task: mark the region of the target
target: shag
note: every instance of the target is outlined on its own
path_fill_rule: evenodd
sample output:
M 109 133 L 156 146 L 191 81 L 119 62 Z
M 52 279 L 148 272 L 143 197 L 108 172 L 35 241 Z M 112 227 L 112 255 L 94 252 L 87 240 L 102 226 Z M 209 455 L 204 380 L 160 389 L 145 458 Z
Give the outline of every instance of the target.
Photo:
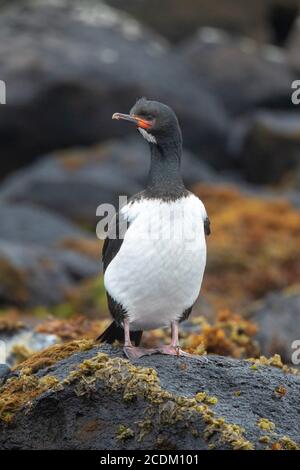
M 201 200 L 185 188 L 180 172 L 180 165 L 182 153 L 182 134 L 176 115 L 170 107 L 162 103 L 141 98 L 133 107 L 129 114 L 115 113 L 111 118 L 131 122 L 149 143 L 151 160 L 148 182 L 145 190 L 132 197 L 111 222 L 103 248 L 104 283 L 107 294 L 109 310 L 114 320 L 98 339 L 102 342 L 113 343 L 116 339 L 124 343 L 124 352 L 129 359 L 136 359 L 144 355 L 159 353 L 177 355 L 189 355 L 180 349 L 178 338 L 178 324 L 189 316 L 200 291 L 206 262 L 206 237 L 210 232 L 210 223 L 204 206 Z M 172 340 L 170 345 L 149 349 L 139 347 L 143 331 L 151 329 L 171 327 Z

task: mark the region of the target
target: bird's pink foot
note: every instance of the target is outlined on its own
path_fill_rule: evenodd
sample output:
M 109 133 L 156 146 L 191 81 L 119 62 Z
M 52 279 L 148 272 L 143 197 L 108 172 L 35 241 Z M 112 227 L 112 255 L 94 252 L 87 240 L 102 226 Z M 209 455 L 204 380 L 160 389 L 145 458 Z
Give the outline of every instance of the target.
M 131 360 L 135 360 L 147 355 L 151 355 L 159 352 L 159 350 L 157 349 L 148 349 L 140 347 L 130 346 L 124 346 L 123 350 L 127 358 Z
M 162 345 L 158 350 L 160 353 L 169 355 L 173 355 L 179 357 L 188 357 L 203 361 L 204 362 L 208 362 L 208 360 L 206 356 L 202 355 L 203 356 L 194 355 L 184 351 L 178 346 L 166 345 Z

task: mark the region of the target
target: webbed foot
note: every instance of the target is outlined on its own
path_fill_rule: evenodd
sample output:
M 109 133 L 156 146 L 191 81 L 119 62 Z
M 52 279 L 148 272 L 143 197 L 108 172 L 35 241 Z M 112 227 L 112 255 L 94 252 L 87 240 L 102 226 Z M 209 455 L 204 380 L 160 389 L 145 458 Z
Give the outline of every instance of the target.
M 158 348 L 158 351 L 163 354 L 169 355 L 173 355 L 179 357 L 188 357 L 196 359 L 203 362 L 207 363 L 208 361 L 207 357 L 204 355 L 198 356 L 200 355 L 194 355 L 184 351 L 178 346 L 176 347 L 172 345 L 165 345 Z
M 140 347 L 130 346 L 124 346 L 123 350 L 127 358 L 131 360 L 135 360 L 147 355 L 151 355 L 154 354 L 159 353 L 159 350 L 154 348 L 150 349 Z

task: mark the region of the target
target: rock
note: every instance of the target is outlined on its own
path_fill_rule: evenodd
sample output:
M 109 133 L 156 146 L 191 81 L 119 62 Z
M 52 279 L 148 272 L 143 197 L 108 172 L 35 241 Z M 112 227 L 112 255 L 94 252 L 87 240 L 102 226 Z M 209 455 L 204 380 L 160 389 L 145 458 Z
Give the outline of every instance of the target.
M 79 228 L 64 218 L 49 211 L 18 201 L 18 204 L 0 202 L 0 218 L 2 222 L 0 228 L 0 303 L 22 306 L 51 305 L 63 301 L 66 290 L 74 286 L 81 280 L 98 274 L 101 267 L 100 255 L 101 245 L 95 236 Z
M 28 358 L 32 354 L 55 344 L 60 341 L 57 335 L 40 333 L 30 329 L 31 328 L 24 328 L 14 334 L 9 334 L 0 332 L 0 341 L 5 341 L 6 353 L 6 361 L 9 366 L 12 366 L 21 361 Z M 0 366 L 0 379 L 1 377 L 1 364 Z
M 41 159 L 28 168 L 19 170 L 4 181 L 0 190 L 0 200 L 14 202 L 28 202 L 45 207 L 78 221 L 83 221 L 94 225 L 96 221 L 96 209 L 100 203 L 109 203 L 118 208 L 119 195 L 131 195 L 138 192 L 144 188 L 146 181 L 150 162 L 148 146 L 140 136 L 137 138 L 111 141 L 95 147 L 87 149 L 59 152 Z M 189 152 L 185 150 L 182 161 L 182 173 L 186 184 L 190 185 L 198 181 L 205 181 L 212 182 L 219 179 L 205 162 L 199 160 Z
M 260 365 L 253 366 L 247 361 L 237 360 L 220 356 L 210 356 L 207 363 L 195 358 L 180 358 L 158 355 L 143 358 L 134 364 L 124 359 L 121 350 L 110 346 L 94 347 L 92 343 L 85 340 L 52 347 L 20 365 L 22 374 L 1 389 L 0 449 L 144 449 L 234 449 L 297 448 L 300 430 L 298 417 L 300 377 L 275 367 Z M 282 394 L 275 393 L 280 385 Z
M 284 43 L 288 35 L 294 19 L 297 14 L 297 1 L 286 0 L 280 4 L 275 0 L 254 0 L 250 2 L 246 0 L 237 1 L 233 0 L 223 0 L 221 4 L 218 0 L 186 0 L 183 5 L 181 0 L 154 0 L 150 2 L 146 0 L 105 0 L 109 4 L 123 9 L 171 40 L 176 42 L 187 37 L 200 26 L 213 26 L 227 29 L 233 33 L 241 33 L 261 41 L 271 39 L 280 44 Z
M 300 68 L 299 48 L 300 46 L 300 17 L 298 17 L 297 21 L 296 21 L 290 36 L 287 47 L 288 47 L 288 55 L 290 63 L 295 69 L 299 74 Z
M 290 71 L 283 50 L 269 45 L 262 46 L 247 38 L 238 38 L 221 30 L 206 27 L 199 30 L 197 34 L 181 46 L 181 55 L 193 73 L 195 77 L 199 79 L 199 83 L 204 83 L 209 90 L 221 100 L 230 114 L 236 116 L 250 111 L 257 107 L 264 107 L 269 106 L 276 107 L 291 106 L 291 84 L 295 75 Z
M 15 4 L 2 11 L 0 18 L 0 61 L 1 77 L 8 85 L 7 104 L 0 107 L 0 153 L 6 157 L 1 159 L 0 174 L 4 174 L 42 154 L 58 148 L 88 144 L 128 133 L 128 126 L 111 121 L 111 116 L 115 111 L 127 112 L 138 97 L 145 96 L 165 102 L 174 107 L 181 121 L 187 146 L 208 151 L 217 158 L 221 154 L 229 123 L 224 109 L 213 96 L 194 80 L 176 55 L 171 51 L 165 40 L 142 27 L 140 23 L 125 14 L 106 6 L 101 2 L 93 3 L 65 0 L 59 2 L 27 1 L 26 6 Z
M 300 152 L 299 148 L 300 140 L 300 118 L 299 114 L 290 112 L 276 112 L 259 112 L 255 114 L 249 123 L 243 139 L 240 150 L 239 162 L 245 177 L 249 182 L 263 184 L 277 183 L 293 172 L 300 166 Z
M 269 292 L 282 290 L 299 282 L 300 270 L 299 256 L 300 250 L 300 221 L 299 212 L 284 199 L 272 196 L 248 194 L 232 186 L 199 184 L 192 188 L 195 194 L 204 202 L 212 224 L 212 235 L 208 240 L 208 257 L 202 293 L 207 295 L 208 301 L 213 301 L 217 308 L 231 309 L 236 312 L 240 312 L 249 305 L 252 301 L 264 298 Z
M 43 305 L 53 305 L 63 301 L 68 289 L 75 285 L 82 279 L 96 275 L 99 271 L 101 267 L 99 247 L 99 259 L 94 258 L 90 258 L 82 254 L 66 249 L 56 249 L 35 245 L 27 245 L 15 242 L 0 240 L 0 300 L 1 304 L 9 304 L 29 307 Z
M 10 367 L 6 364 L 2 363 L 0 363 L 0 387 L 4 384 L 9 375 L 11 371 Z
M 262 301 L 254 312 L 255 316 L 254 318 L 259 328 L 259 332 L 257 338 L 261 349 L 261 353 L 267 356 L 272 356 L 275 352 L 280 354 L 285 363 L 292 363 L 292 356 L 296 349 L 292 345 L 295 340 L 300 341 L 300 293 L 292 294 L 279 294 L 269 294 L 266 299 Z M 300 342 L 298 346 L 300 348 Z
M 82 239 L 91 240 L 95 238 L 88 232 L 79 228 L 75 225 L 64 218 L 45 209 L 43 209 L 21 202 L 19 199 L 17 204 L 7 203 L 0 203 L 0 220 L 4 222 L 0 226 L 0 239 L 18 243 L 21 242 L 25 244 L 57 247 L 64 244 L 65 241 L 71 239 Z

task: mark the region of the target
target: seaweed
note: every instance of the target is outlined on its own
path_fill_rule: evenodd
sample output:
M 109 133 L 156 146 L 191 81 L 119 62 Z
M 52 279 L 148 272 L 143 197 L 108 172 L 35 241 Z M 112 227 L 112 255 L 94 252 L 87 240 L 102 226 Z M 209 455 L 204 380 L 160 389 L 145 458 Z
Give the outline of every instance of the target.
M 18 377 L 9 378 L 6 382 L 0 389 L 0 419 L 8 423 L 11 422 L 17 412 L 26 405 L 30 406 L 31 402 L 45 391 L 55 387 L 60 383 L 57 378 L 50 375 L 39 378 L 33 375 L 25 373 L 23 373 Z
M 26 374 L 32 374 L 43 368 L 48 367 L 56 363 L 61 360 L 66 358 L 77 352 L 86 350 L 91 349 L 94 345 L 94 340 L 89 340 L 84 339 L 82 340 L 77 340 L 62 344 L 58 344 L 45 349 L 32 355 L 26 360 L 21 363 L 15 367 L 15 370 L 19 370 L 22 372 L 26 372 Z

